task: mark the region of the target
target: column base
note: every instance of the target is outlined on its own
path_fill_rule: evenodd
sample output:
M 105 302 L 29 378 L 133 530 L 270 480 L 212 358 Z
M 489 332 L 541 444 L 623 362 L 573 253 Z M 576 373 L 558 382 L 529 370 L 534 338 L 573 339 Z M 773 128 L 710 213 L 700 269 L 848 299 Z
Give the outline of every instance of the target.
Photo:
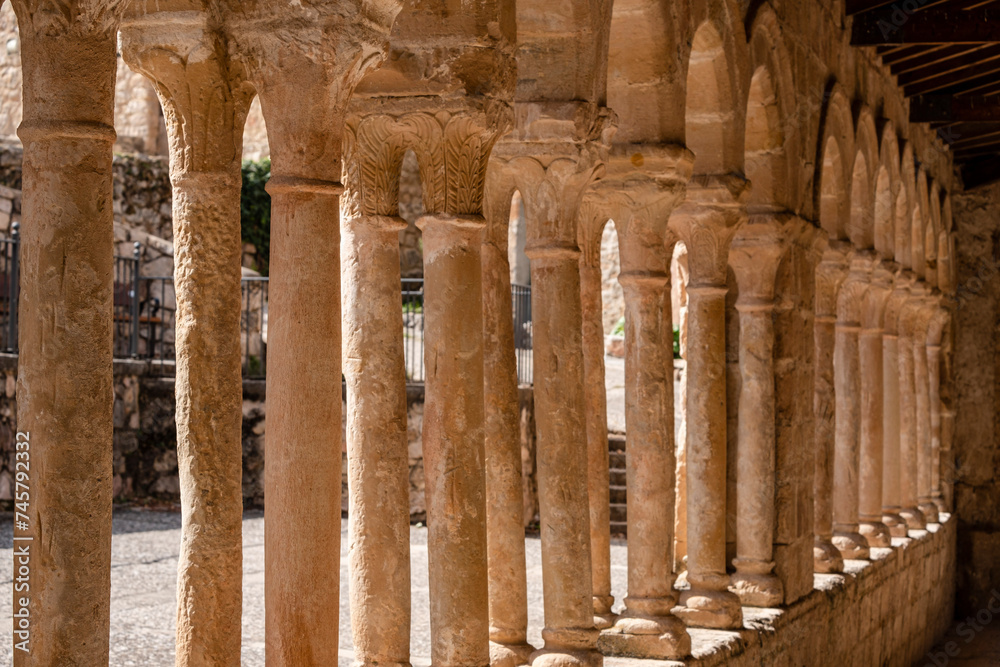
M 782 605 L 784 598 L 783 584 L 780 579 L 772 573 L 741 572 L 737 563 L 737 572 L 732 575 L 729 591 L 738 596 L 743 606 L 762 607 L 776 607 Z
M 938 509 L 936 504 L 930 500 L 920 502 L 919 507 L 925 518 L 926 523 L 939 523 Z
M 818 573 L 822 573 L 826 574 L 843 572 L 844 567 L 843 558 L 840 552 L 828 538 L 815 536 L 813 552 L 814 558 L 814 571 Z
M 595 649 L 577 650 L 561 648 L 543 648 L 532 653 L 529 659 L 531 667 L 603 667 L 603 655 Z
M 596 629 L 603 630 L 612 627 L 617 620 L 618 616 L 611 611 L 614 599 L 611 595 L 603 596 L 593 595 L 594 622 Z
M 908 507 L 900 510 L 900 514 L 906 523 L 908 530 L 925 530 L 927 522 L 923 513 L 917 507 Z
M 509 644 L 490 641 L 489 649 L 490 659 L 490 667 L 520 667 L 531 664 L 531 656 L 537 650 L 528 643 Z
M 601 653 L 609 656 L 667 660 L 680 660 L 691 654 L 691 640 L 683 621 L 675 616 L 658 616 L 632 615 L 626 610 L 618 619 L 614 627 L 601 633 L 598 644 Z
M 879 521 L 862 521 L 859 526 L 859 532 L 865 539 L 870 548 L 886 548 L 891 547 L 891 535 L 888 526 Z
M 942 496 L 936 495 L 933 499 L 933 501 L 938 510 L 938 514 L 949 513 L 945 502 Z
M 839 550 L 842 557 L 846 560 L 867 560 L 871 557 L 868 542 L 859 532 L 848 530 L 835 530 L 833 538 L 833 544 Z
M 906 520 L 897 512 L 887 512 L 883 514 L 882 520 L 889 530 L 891 537 L 908 537 Z
M 676 614 L 687 626 L 717 629 L 735 629 L 742 628 L 743 623 L 740 599 L 734 594 L 726 590 L 717 590 L 693 589 L 682 592 L 680 599 L 680 606 L 676 610 Z

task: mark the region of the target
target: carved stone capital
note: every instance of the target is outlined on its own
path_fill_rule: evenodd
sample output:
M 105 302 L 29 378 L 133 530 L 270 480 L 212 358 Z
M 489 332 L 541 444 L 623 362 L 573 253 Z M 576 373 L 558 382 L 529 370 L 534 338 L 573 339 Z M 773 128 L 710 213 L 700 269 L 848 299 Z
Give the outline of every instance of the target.
M 815 271 L 815 318 L 820 319 L 835 319 L 837 315 L 837 296 L 841 285 L 847 276 L 848 262 L 848 244 L 830 239 L 827 247 L 823 250 L 822 258 Z
M 892 292 L 892 284 L 893 276 L 889 267 L 884 263 L 876 263 L 872 270 L 869 288 L 862 301 L 861 325 L 864 330 L 881 332 L 884 327 L 884 316 L 887 302 Z
M 401 4 L 398 0 L 318 0 L 290 3 L 285 0 L 219 0 L 218 9 L 225 18 L 225 26 L 230 35 L 229 51 L 244 67 L 259 96 L 269 135 L 274 173 L 290 178 L 339 182 L 341 175 L 341 144 L 346 108 L 355 86 L 368 72 L 381 64 L 385 57 L 390 29 Z
M 528 222 L 528 256 L 549 251 L 566 251 L 576 255 L 579 251 L 577 232 L 577 217 L 584 191 L 605 172 L 606 146 L 596 142 L 556 141 L 546 142 L 510 140 L 509 135 L 494 148 L 491 170 L 502 172 L 493 177 L 505 181 L 520 192 L 524 203 Z
M 883 321 L 885 336 L 897 336 L 899 332 L 899 320 L 902 309 L 910 295 L 910 289 L 914 280 L 912 273 L 903 269 L 894 276 L 890 295 L 886 303 Z
M 729 262 L 735 274 L 739 293 L 736 308 L 767 305 L 773 305 L 778 265 L 788 249 L 788 231 L 799 219 L 790 214 L 759 214 L 749 216 L 748 223 L 740 227 L 736 233 L 730 249 Z
M 12 4 L 18 19 L 18 29 L 22 40 L 27 40 L 32 37 L 79 36 L 103 33 L 113 33 L 116 29 L 122 13 L 131 0 L 12 0 Z
M 695 175 L 688 183 L 685 200 L 675 211 L 670 221 L 670 226 L 688 248 L 691 285 L 700 286 L 720 286 L 726 283 L 729 247 L 736 229 L 747 220 L 746 200 L 749 194 L 749 181 L 736 174 L 719 175 Z
M 862 304 L 870 283 L 873 261 L 873 257 L 870 253 L 863 251 L 855 251 L 850 258 L 850 269 L 838 293 L 837 300 L 837 310 L 838 326 L 859 327 L 861 323 Z
M 398 209 L 398 191 L 400 166 L 406 150 L 413 150 L 417 158 L 423 191 L 424 206 L 427 212 L 455 215 L 477 215 L 482 213 L 487 164 L 495 141 L 509 125 L 508 108 L 500 103 L 485 109 L 464 105 L 454 109 L 387 111 L 365 115 L 352 115 L 345 124 L 344 141 L 344 180 L 346 191 L 342 208 L 347 215 L 393 215 Z
M 169 133 L 172 175 L 176 178 L 189 172 L 211 172 L 239 170 L 242 153 L 244 123 L 254 94 L 239 67 L 228 60 L 223 35 L 203 8 L 204 0 L 177 0 L 174 11 L 148 11 L 144 2 L 132 6 L 123 22 L 121 32 L 122 56 L 128 64 L 151 80 L 163 107 Z

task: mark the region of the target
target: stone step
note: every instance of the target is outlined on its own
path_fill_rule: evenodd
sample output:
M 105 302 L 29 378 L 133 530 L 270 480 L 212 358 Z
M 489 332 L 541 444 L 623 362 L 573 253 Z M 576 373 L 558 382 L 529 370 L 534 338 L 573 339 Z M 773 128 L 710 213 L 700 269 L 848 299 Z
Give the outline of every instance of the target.
M 610 502 L 614 504 L 620 504 L 623 508 L 626 503 L 626 487 L 624 486 L 611 485 L 610 490 Z
M 609 471 L 610 475 L 610 484 L 613 486 L 619 486 L 624 487 L 626 484 L 626 473 L 624 469 L 612 469 Z
M 609 445 L 609 451 L 620 451 L 624 452 L 626 448 L 626 436 L 623 434 L 609 433 L 608 437 Z
M 609 453 L 609 468 L 615 470 L 624 470 L 626 466 L 626 456 L 625 452 L 614 451 Z
M 610 531 L 612 536 L 616 536 L 625 537 L 627 534 L 627 524 L 624 522 L 619 522 L 611 521 L 610 524 Z
M 622 523 L 626 522 L 626 508 L 625 504 L 612 502 L 610 506 L 610 521 L 614 523 L 618 522 Z

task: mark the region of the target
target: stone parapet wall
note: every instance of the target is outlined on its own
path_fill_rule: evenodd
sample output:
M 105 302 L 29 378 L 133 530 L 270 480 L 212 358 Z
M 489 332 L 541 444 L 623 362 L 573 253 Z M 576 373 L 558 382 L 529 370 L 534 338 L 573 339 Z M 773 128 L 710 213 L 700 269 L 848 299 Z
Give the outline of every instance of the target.
M 739 631 L 689 629 L 693 644 L 692 658 L 679 662 L 656 662 L 659 667 L 671 665 L 745 667 L 764 665 L 824 665 L 904 667 L 934 664 L 926 655 L 951 625 L 955 594 L 954 575 L 956 563 L 956 519 L 943 514 L 942 524 L 932 524 L 929 531 L 911 531 L 911 538 L 893 538 L 893 549 L 873 549 L 873 561 L 846 561 L 846 574 L 815 575 L 815 590 L 785 609 L 744 608 L 744 629 Z M 650 663 L 633 659 L 605 658 L 605 667 L 641 667 Z

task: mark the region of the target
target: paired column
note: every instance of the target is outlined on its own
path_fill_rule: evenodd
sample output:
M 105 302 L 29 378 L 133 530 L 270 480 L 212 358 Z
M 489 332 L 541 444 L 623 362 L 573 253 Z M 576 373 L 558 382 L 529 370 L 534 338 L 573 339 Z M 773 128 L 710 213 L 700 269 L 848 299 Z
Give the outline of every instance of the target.
M 517 366 L 513 325 L 510 268 L 508 254 L 508 235 L 513 187 L 503 169 L 490 169 L 487 173 L 484 209 L 487 215 L 487 225 L 482 247 L 485 421 L 485 439 L 488 546 L 490 663 L 492 667 L 514 667 L 527 664 L 534 647 L 527 643 L 527 593 L 521 448 Z
M 278 666 L 334 665 L 338 659 L 341 486 L 341 317 L 339 247 L 340 240 L 341 148 L 346 104 L 356 81 L 380 61 L 398 5 L 368 21 L 363 33 L 348 16 L 360 9 L 350 1 L 327 1 L 292 7 L 280 1 L 248 3 L 227 0 L 234 51 L 248 64 L 249 78 L 260 96 L 272 151 L 272 177 L 267 187 L 272 199 L 270 283 L 269 291 L 268 438 L 281 446 L 269 448 L 266 464 L 265 615 L 268 663 Z M 363 67 L 356 65 L 363 53 L 367 56 Z
M 850 259 L 850 270 L 838 294 L 838 319 L 835 326 L 834 372 L 835 380 L 835 443 L 833 481 L 833 542 L 845 559 L 867 559 L 869 555 L 868 543 L 859 532 L 858 505 L 858 487 L 861 408 L 861 388 L 858 339 L 860 330 L 861 303 L 867 290 L 871 272 L 871 258 L 856 251 Z
M 928 523 L 938 523 L 938 508 L 933 498 L 932 481 L 932 472 L 933 462 L 931 389 L 928 368 L 927 341 L 929 327 L 938 307 L 929 295 L 927 287 L 924 285 L 924 297 L 915 324 L 913 343 L 915 402 L 917 415 L 918 471 L 917 478 L 918 506 Z
M 866 540 L 869 547 L 891 547 L 890 529 L 882 521 L 882 512 L 885 427 L 884 414 L 885 396 L 884 383 L 883 336 L 885 306 L 891 292 L 891 271 L 881 262 L 873 268 L 871 283 L 863 298 L 859 339 L 859 367 L 861 378 L 860 464 L 858 482 L 858 510 L 861 534 Z
M 12 3 L 18 16 L 23 76 L 23 120 L 18 131 L 24 146 L 21 254 L 20 349 L 18 373 L 18 429 L 29 437 L 17 450 L 30 452 L 27 520 L 15 530 L 16 545 L 28 548 L 31 574 L 31 653 L 14 650 L 14 665 L 107 664 L 109 652 L 112 503 L 112 321 L 113 277 L 112 162 L 118 6 L 117 2 L 78 2 L 44 3 L 16 0 Z M 15 594 L 14 611 L 22 609 Z
M 687 200 L 674 215 L 671 223 L 688 248 L 690 277 L 688 289 L 688 379 L 686 413 L 688 432 L 687 461 L 687 545 L 689 590 L 682 592 L 678 613 L 689 625 L 716 628 L 737 628 L 742 626 L 742 611 L 739 598 L 728 590 L 729 578 L 726 571 L 726 399 L 725 302 L 729 246 L 735 229 L 746 217 L 744 197 L 748 190 L 746 181 L 738 176 L 695 176 L 688 187 Z
M 950 410 L 950 351 L 951 313 L 947 308 L 942 306 L 937 311 L 931 323 L 927 343 L 928 364 L 930 387 L 932 452 L 931 471 L 932 496 L 940 514 L 949 511 L 947 496 L 948 471 L 950 467 L 950 442 L 953 426 L 954 412 Z
M 900 359 L 898 339 L 900 312 L 908 297 L 910 280 L 906 273 L 897 273 L 894 277 L 891 293 L 886 302 L 884 317 L 883 350 L 883 467 L 882 520 L 889 530 L 891 537 L 906 537 L 908 533 L 907 523 L 901 514 L 902 506 L 901 467 L 901 407 L 900 394 L 901 388 Z
M 736 305 L 740 322 L 740 369 L 742 381 L 739 400 L 737 530 L 737 548 L 730 588 L 746 606 L 775 607 L 784 601 L 783 584 L 774 573 L 775 489 L 775 448 L 774 307 L 776 273 L 785 249 L 776 221 L 752 217 L 751 222 L 738 232 L 730 253 L 730 264 L 735 272 L 739 293 Z
M 609 217 L 603 206 L 596 205 L 585 196 L 579 219 L 581 306 L 583 320 L 582 339 L 584 359 L 584 384 L 586 412 L 587 451 L 587 468 L 592 564 L 593 607 L 595 627 L 600 630 L 611 628 L 618 616 L 612 612 L 610 546 L 610 483 L 604 336 L 602 291 L 601 244 L 604 227 Z
M 537 138 L 532 141 L 504 141 L 493 153 L 514 176 L 525 205 L 528 228 L 527 254 L 531 261 L 535 398 L 537 433 L 537 472 L 541 522 L 544 611 L 543 648 L 532 655 L 532 666 L 601 665 L 602 657 L 596 650 L 598 632 L 594 626 L 588 487 L 581 299 L 577 216 L 584 189 L 594 180 L 601 161 L 599 134 L 577 135 L 578 128 L 586 127 L 596 133 L 605 130 L 607 111 L 583 104 L 571 106 L 524 103 L 533 113 L 519 113 L 519 119 L 529 124 L 516 130 L 516 135 Z M 585 113 L 588 123 L 580 124 L 573 119 Z
M 199 2 L 191 2 L 188 11 L 146 12 L 136 6 L 122 29 L 122 53 L 126 61 L 153 81 L 164 108 L 171 148 L 170 159 L 173 200 L 174 272 L 177 303 L 176 334 L 177 365 L 176 384 L 178 464 L 182 507 L 182 528 L 177 587 L 177 665 L 240 665 L 241 637 L 242 565 L 242 394 L 240 330 L 241 312 L 241 253 L 240 210 L 242 134 L 252 94 L 225 59 L 226 50 L 217 27 L 212 27 Z M 188 65 L 195 53 L 209 53 L 194 66 Z
M 674 425 L 673 346 L 670 280 L 670 263 L 677 236 L 667 228 L 670 213 L 683 197 L 694 156 L 680 145 L 644 145 L 617 149 L 610 162 L 610 176 L 597 187 L 608 200 L 610 217 L 614 219 L 618 235 L 622 269 L 619 279 L 625 294 L 625 414 L 628 442 L 626 457 L 628 520 L 628 592 L 623 610 L 614 627 L 601 635 L 600 646 L 605 654 L 658 659 L 683 659 L 691 651 L 691 641 L 683 622 L 671 613 L 679 598 L 674 589 L 675 577 L 671 555 L 674 537 L 672 520 L 675 502 L 674 476 L 676 468 Z M 643 169 L 635 168 L 630 157 L 640 152 L 643 156 Z
M 918 506 L 918 450 L 916 393 L 914 371 L 913 338 L 920 307 L 919 298 L 921 294 L 919 284 L 912 282 L 908 290 L 912 295 L 907 297 L 901 309 L 898 330 L 900 405 L 900 472 L 901 508 L 900 513 L 906 522 L 908 529 L 926 529 L 926 518 Z
M 817 573 L 843 572 L 843 557 L 833 543 L 833 480 L 836 425 L 836 412 L 834 370 L 835 331 L 837 316 L 837 301 L 840 287 L 847 275 L 846 242 L 831 240 L 816 270 L 814 337 L 814 401 L 815 455 L 814 504 L 814 568 Z

